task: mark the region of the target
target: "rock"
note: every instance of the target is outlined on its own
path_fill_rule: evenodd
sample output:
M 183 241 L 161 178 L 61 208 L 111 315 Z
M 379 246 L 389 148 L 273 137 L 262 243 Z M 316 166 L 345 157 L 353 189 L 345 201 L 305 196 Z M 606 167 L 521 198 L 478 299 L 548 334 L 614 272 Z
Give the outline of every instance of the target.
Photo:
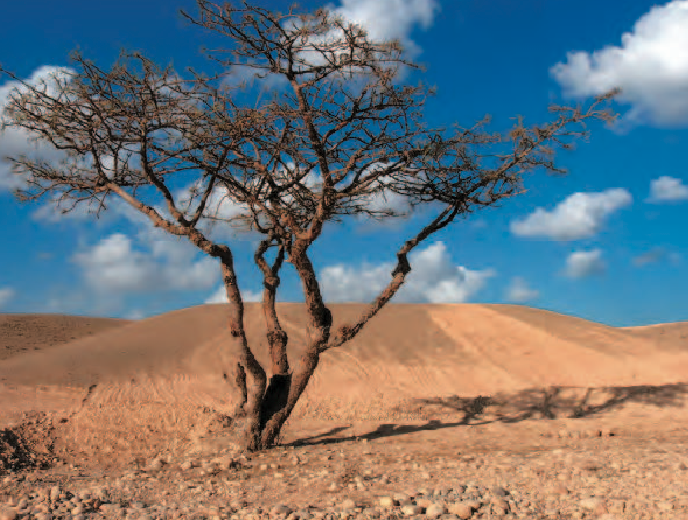
M 394 506 L 398 506 L 399 505 L 399 501 L 394 499 L 393 498 L 388 496 L 385 496 L 380 498 L 378 502 L 381 507 L 390 508 Z
M 496 496 L 503 497 L 507 495 L 508 493 L 503 487 L 499 486 L 496 486 L 491 489 L 492 494 Z
M 405 505 L 401 507 L 401 511 L 403 514 L 407 516 L 416 515 L 422 514 L 423 510 L 424 509 L 420 506 L 416 505 Z
M 509 511 L 509 503 L 505 500 L 501 498 L 496 498 L 491 501 L 492 507 L 495 511 L 501 510 L 504 511 L 498 514 L 504 514 Z
M 159 457 L 155 457 L 157 458 L 152 459 L 148 465 L 145 469 L 148 471 L 158 471 L 162 469 L 163 467 L 163 462 L 161 458 Z
M 464 502 L 457 502 L 459 503 L 452 504 L 448 507 L 449 512 L 455 514 L 459 518 L 463 520 L 470 518 L 472 514 L 477 508 L 473 508 L 474 503 Z
M 278 506 L 274 506 L 271 510 L 272 515 L 285 515 L 285 516 L 290 514 L 294 511 L 288 506 L 284 505 L 276 505 Z
M 437 518 L 444 514 L 448 512 L 447 507 L 442 504 L 438 503 L 434 503 L 428 506 L 425 513 L 426 517 L 433 518 Z

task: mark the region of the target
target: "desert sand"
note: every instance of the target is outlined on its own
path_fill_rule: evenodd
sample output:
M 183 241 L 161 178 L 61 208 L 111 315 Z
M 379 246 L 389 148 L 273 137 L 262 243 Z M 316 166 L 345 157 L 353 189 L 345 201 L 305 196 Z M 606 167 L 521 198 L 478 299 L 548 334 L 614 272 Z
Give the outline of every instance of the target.
M 444 305 L 392 304 L 385 308 L 352 342 L 324 354 L 317 370 L 288 424 L 302 430 L 306 421 L 353 422 L 427 418 L 452 408 L 446 404 L 481 396 L 520 396 L 521 400 L 558 390 L 556 406 L 562 406 L 561 416 L 589 391 L 588 403 L 601 402 L 620 392 L 632 395 L 607 412 L 620 413 L 624 408 L 646 404 L 648 393 L 672 394 L 672 401 L 682 400 L 682 382 L 688 379 L 688 322 L 619 329 L 527 306 L 462 304 Z M 137 321 L 52 315 L 0 315 L 0 428 L 10 427 L 28 410 L 65 413 L 77 411 L 94 442 L 106 431 L 110 436 L 146 426 L 172 435 L 183 430 L 187 412 L 207 408 L 228 413 L 238 396 L 232 382 L 236 355 L 226 330 L 226 306 L 218 304 L 192 307 Z M 277 304 L 282 324 L 289 337 L 290 369 L 297 369 L 306 338 L 306 318 L 302 304 Z M 246 307 L 246 327 L 251 347 L 263 366 L 269 366 L 261 305 L 249 302 Z M 333 304 L 334 325 L 352 321 L 365 307 L 358 304 Z M 645 411 L 658 420 L 666 414 L 666 407 L 659 403 Z M 673 405 L 670 414 L 676 418 L 677 410 Z M 535 404 L 523 402 L 521 408 Z
M 281 443 L 295 446 L 342 441 L 343 446 L 364 438 L 383 438 L 388 449 L 394 444 L 425 445 L 452 441 L 459 444 L 481 427 L 486 449 L 519 451 L 534 443 L 525 431 L 556 432 L 562 429 L 613 431 L 619 442 L 642 443 L 665 432 L 680 437 L 688 422 L 684 404 L 688 366 L 688 322 L 637 327 L 617 328 L 526 306 L 463 304 L 441 305 L 392 304 L 387 306 L 355 340 L 322 356 L 320 365 L 284 429 Z M 130 464 L 165 454 L 181 453 L 200 438 L 225 446 L 231 441 L 212 420 L 230 412 L 238 396 L 232 381 L 236 355 L 226 329 L 226 305 L 218 304 L 192 307 L 137 321 L 52 315 L 0 314 L 0 430 L 29 431 L 21 426 L 33 413 L 63 419 L 51 432 L 63 456 L 75 464 L 97 466 L 106 471 L 121 471 Z M 296 371 L 306 338 L 306 315 L 302 304 L 281 303 L 276 308 L 289 338 L 289 363 Z M 250 345 L 262 366 L 267 366 L 268 353 L 260 304 L 246 304 L 246 326 Z M 354 320 L 365 307 L 358 304 L 332 304 L 334 326 Z

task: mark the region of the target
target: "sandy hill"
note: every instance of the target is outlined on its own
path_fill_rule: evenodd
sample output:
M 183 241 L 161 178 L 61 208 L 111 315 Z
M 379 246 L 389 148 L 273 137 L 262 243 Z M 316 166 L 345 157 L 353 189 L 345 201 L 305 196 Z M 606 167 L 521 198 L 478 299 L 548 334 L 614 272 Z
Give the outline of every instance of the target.
M 640 328 L 615 328 L 568 316 L 522 306 L 463 304 L 441 305 L 390 304 L 355 339 L 340 349 L 326 353 L 292 417 L 346 420 L 365 418 L 387 419 L 420 410 L 418 403 L 444 403 L 469 396 L 507 394 L 554 387 L 625 389 L 626 398 L 643 385 L 668 385 L 686 380 L 688 351 L 685 346 L 686 323 Z M 118 440 L 127 439 L 146 423 L 160 431 L 186 428 L 195 421 L 191 411 L 209 407 L 218 411 L 230 411 L 237 397 L 233 384 L 236 349 L 226 330 L 226 305 L 218 304 L 192 307 L 137 321 L 40 315 L 0 315 L 0 411 L 0 427 L 15 420 L 21 410 L 38 409 L 57 411 L 81 409 L 81 437 L 89 427 Z M 296 369 L 306 340 L 306 316 L 303 304 L 283 303 L 276 306 L 289 339 L 289 362 Z M 249 340 L 257 359 L 267 367 L 268 354 L 261 305 L 252 303 L 246 305 L 246 324 Z M 360 304 L 332 304 L 335 325 L 353 321 L 367 306 Z M 619 391 L 613 389 L 615 402 L 620 402 Z
M 608 382 L 673 379 L 681 373 L 677 366 L 665 363 L 667 355 L 687 350 L 688 322 L 641 327 L 615 328 L 573 317 L 519 305 L 485 305 L 469 304 L 435 305 L 396 304 L 387 306 L 356 339 L 340 349 L 328 352 L 323 359 L 338 364 L 337 372 L 363 378 L 377 370 L 387 380 L 427 379 L 430 386 L 444 387 L 443 373 L 452 381 L 452 391 L 470 393 L 535 384 L 581 385 Z M 221 375 L 233 365 L 234 347 L 227 336 L 225 305 L 195 306 L 138 321 L 53 315 L 0 315 L 0 380 L 11 385 L 53 385 L 85 388 L 109 379 L 124 380 L 140 371 L 151 375 L 175 372 Z M 290 362 L 294 367 L 305 343 L 306 316 L 302 304 L 282 303 L 277 308 L 289 337 Z M 246 326 L 253 351 L 264 364 L 268 359 L 260 304 L 246 304 Z M 362 304 L 333 304 L 332 309 L 336 325 L 354 320 L 366 306 Z M 407 377 L 394 378 L 393 370 L 409 371 Z
M 678 322 L 645 326 L 627 327 L 621 329 L 629 332 L 638 337 L 646 339 L 655 345 L 659 349 L 672 351 L 676 350 L 681 351 L 688 351 L 688 322 Z
M 131 320 L 69 316 L 54 314 L 0 314 L 0 361 L 28 351 L 41 350 L 89 336 L 129 323 Z
M 338 365 L 337 372 L 361 378 L 372 375 L 371 370 L 390 380 L 396 380 L 393 370 L 410 371 L 398 380 L 428 379 L 430 386 L 445 387 L 441 375 L 446 374 L 452 382 L 452 390 L 470 393 L 537 384 L 581 385 L 632 380 L 665 380 L 679 375 L 676 366 L 665 365 L 666 355 L 684 350 L 688 322 L 644 327 L 616 328 L 565 315 L 518 305 L 483 305 L 469 304 L 435 305 L 396 304 L 386 307 L 356 339 L 340 349 L 328 352 L 323 358 Z M 195 306 L 138 321 L 53 315 L 0 315 L 0 380 L 10 385 L 53 385 L 85 388 L 107 380 L 125 380 L 139 371 L 150 375 L 188 372 L 207 375 L 221 375 L 233 366 L 234 346 L 227 336 L 225 305 Z M 306 317 L 302 304 L 277 304 L 283 326 L 289 335 L 290 363 L 295 365 L 305 344 Z M 268 359 L 260 304 L 250 303 L 246 305 L 246 326 L 252 347 L 259 360 L 266 364 Z M 336 324 L 353 321 L 366 307 L 361 304 L 333 304 L 332 309 Z M 457 372 L 467 372 L 457 381 Z

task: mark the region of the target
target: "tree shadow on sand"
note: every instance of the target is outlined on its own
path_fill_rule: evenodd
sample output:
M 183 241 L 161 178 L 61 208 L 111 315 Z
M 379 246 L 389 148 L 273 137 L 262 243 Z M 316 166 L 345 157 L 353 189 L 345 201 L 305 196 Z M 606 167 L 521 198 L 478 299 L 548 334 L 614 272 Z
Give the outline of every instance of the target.
M 392 423 L 382 424 L 375 430 L 366 434 L 343 437 L 330 437 L 348 428 L 339 427 L 315 436 L 299 439 L 284 446 L 325 445 L 367 439 L 375 439 L 443 428 L 494 423 L 513 423 L 529 420 L 554 420 L 560 418 L 581 418 L 597 416 L 607 412 L 620 409 L 627 404 L 635 403 L 662 408 L 670 407 L 681 408 L 688 393 L 688 383 L 677 383 L 656 386 L 650 385 L 589 388 L 559 387 L 525 389 L 513 394 L 498 393 L 493 396 L 462 397 L 457 396 L 417 399 L 394 408 L 397 413 L 415 413 L 423 415 L 463 413 L 462 421 L 454 422 L 445 422 L 435 419 L 421 425 L 414 424 L 398 425 Z

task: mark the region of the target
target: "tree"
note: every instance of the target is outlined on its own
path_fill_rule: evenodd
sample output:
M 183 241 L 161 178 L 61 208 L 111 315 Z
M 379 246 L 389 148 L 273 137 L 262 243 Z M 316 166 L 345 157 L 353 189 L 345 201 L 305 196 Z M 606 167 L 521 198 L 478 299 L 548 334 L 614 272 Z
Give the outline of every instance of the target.
M 615 120 L 612 110 L 595 110 L 600 103 L 613 97 L 618 89 L 597 98 L 585 113 L 578 108 L 550 107 L 559 117 L 550 123 L 525 129 L 521 117 L 506 137 L 481 130 L 489 116 L 467 130 L 457 125 L 453 135 L 444 137 L 445 129 L 427 131 L 418 121 L 418 112 L 434 89 L 393 85 L 400 64 L 423 69 L 401 58 L 403 50 L 397 41 L 372 43 L 364 30 L 321 9 L 286 28 L 280 22 L 292 16 L 293 5 L 285 16 L 243 3 L 244 9 L 197 0 L 200 13 L 198 20 L 181 11 L 191 23 L 228 36 L 240 45 L 228 60 L 210 56 L 224 66 L 247 65 L 285 78 L 293 92 L 280 102 L 277 96 L 264 108 L 239 108 L 232 102 L 231 88 L 211 86 L 220 77 L 207 78 L 189 69 L 195 79 L 182 81 L 169 67 L 162 71 L 139 53 L 122 54 L 109 73 L 74 53 L 84 72 L 55 78 L 58 94 L 23 83 L 27 91 L 14 93 L 4 112 L 3 129 L 20 126 L 67 154 L 59 168 L 25 156 L 8 158 L 16 174 L 24 176 L 29 187 L 15 193 L 21 201 L 35 200 L 47 193 L 61 193 L 60 198 L 75 201 L 69 211 L 82 201 L 98 201 L 98 213 L 113 194 L 150 218 L 153 225 L 177 236 L 185 237 L 205 253 L 219 259 L 228 298 L 230 335 L 240 344 L 236 380 L 243 397 L 237 413 L 246 417 L 245 448 L 252 451 L 270 448 L 316 370 L 321 354 L 350 340 L 395 296 L 411 269 L 406 255 L 425 239 L 462 216 L 522 192 L 523 174 L 539 166 L 551 173 L 566 173 L 554 165 L 552 143 L 569 150 L 568 137 L 586 136 L 585 119 Z M 308 249 L 322 235 L 324 223 L 360 213 L 379 220 L 401 216 L 394 209 L 370 206 L 371 198 L 387 193 L 404 196 L 412 208 L 425 203 L 437 208 L 438 214 L 397 251 L 397 264 L 386 287 L 357 321 L 332 330 L 334 320 L 324 301 Z M 243 322 L 244 309 L 230 246 L 210 238 L 200 224 L 221 222 L 256 231 L 263 237 L 253 257 L 264 276 L 263 306 L 272 365 L 270 382 L 248 345 Z M 293 265 L 301 281 L 309 320 L 308 343 L 298 371 L 290 369 L 286 348 L 288 340 L 274 307 L 283 261 Z M 170 177 L 197 172 L 185 209 L 169 187 Z M 229 219 L 212 215 L 209 199 L 225 196 L 245 211 Z M 146 203 L 143 191 L 152 189 L 164 198 L 167 215 Z M 509 152 L 478 154 L 479 150 L 508 141 Z M 121 63 L 127 57 L 142 65 L 143 75 L 137 75 Z M 350 94 L 344 75 L 349 70 L 349 87 L 364 78 L 360 93 Z M 270 266 L 265 253 L 276 247 L 275 261 Z M 330 34 L 338 35 L 332 42 L 325 41 Z M 246 371 L 253 383 L 246 387 Z

